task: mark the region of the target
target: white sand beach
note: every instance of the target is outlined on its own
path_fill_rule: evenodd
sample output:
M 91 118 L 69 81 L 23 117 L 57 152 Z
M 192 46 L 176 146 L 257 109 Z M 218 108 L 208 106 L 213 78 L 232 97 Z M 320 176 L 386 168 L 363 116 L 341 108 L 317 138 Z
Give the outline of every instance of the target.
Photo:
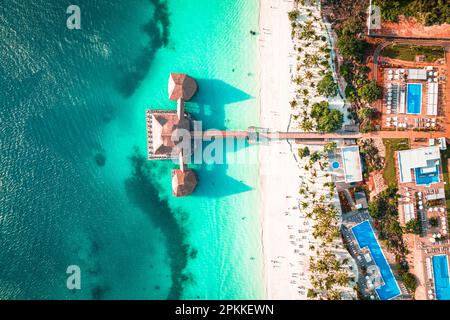
M 286 141 L 272 142 L 270 146 L 260 145 L 260 161 L 262 200 L 264 263 L 264 270 L 266 289 L 266 299 L 306 299 L 306 290 L 301 294 L 295 285 L 289 285 L 292 273 L 302 273 L 304 261 L 297 261 L 299 257 L 295 255 L 295 245 L 291 243 L 290 236 L 295 236 L 294 232 L 299 228 L 297 191 L 299 183 L 297 178 L 299 173 L 297 163 L 291 154 L 290 145 Z M 293 93 L 290 71 L 294 62 L 294 56 L 292 42 L 290 35 L 290 23 L 287 17 L 287 12 L 293 9 L 294 1 L 272 0 L 260 0 L 260 41 L 261 89 L 260 126 L 274 130 L 287 131 L 290 117 L 289 100 Z M 302 279 L 306 281 L 305 274 Z
M 307 299 L 307 290 L 311 287 L 308 270 L 310 258 L 316 252 L 319 242 L 312 237 L 311 219 L 306 217 L 306 212 L 299 207 L 302 201 L 309 201 L 299 194 L 300 185 L 311 184 L 310 192 L 317 192 L 317 196 L 326 195 L 330 192 L 323 187 L 323 183 L 330 180 L 320 169 L 314 183 L 310 183 L 310 173 L 305 169 L 306 159 L 300 159 L 296 156 L 299 145 L 294 142 L 282 141 L 273 141 L 268 145 L 261 144 L 259 156 L 262 205 L 262 221 L 265 287 L 267 299 Z M 296 87 L 292 80 L 297 64 L 297 55 L 291 37 L 291 24 L 288 18 L 288 12 L 294 9 L 294 0 L 260 0 L 260 37 L 259 41 L 261 72 L 261 89 L 260 126 L 275 131 L 299 131 L 298 121 L 294 121 L 293 112 L 289 102 L 296 96 Z M 323 146 L 310 146 L 311 152 L 323 150 Z M 345 258 L 349 254 L 340 246 L 338 250 Z M 330 201 L 339 206 L 337 196 Z

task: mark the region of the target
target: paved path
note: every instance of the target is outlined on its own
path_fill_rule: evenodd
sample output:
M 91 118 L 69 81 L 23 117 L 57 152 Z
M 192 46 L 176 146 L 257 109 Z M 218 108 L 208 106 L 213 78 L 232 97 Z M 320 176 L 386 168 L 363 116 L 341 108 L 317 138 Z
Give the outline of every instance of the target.
M 260 137 L 269 139 L 270 140 L 304 140 L 349 139 L 372 138 L 392 138 L 427 139 L 432 138 L 445 137 L 444 132 L 434 132 L 414 131 L 408 130 L 410 131 L 376 131 L 363 134 L 358 132 L 341 132 L 327 133 L 305 132 L 275 132 L 261 133 Z M 193 134 L 194 138 L 201 138 L 205 139 L 218 138 L 231 138 L 242 139 L 249 138 L 250 134 L 246 131 L 226 131 L 212 130 L 210 131 L 206 131 Z

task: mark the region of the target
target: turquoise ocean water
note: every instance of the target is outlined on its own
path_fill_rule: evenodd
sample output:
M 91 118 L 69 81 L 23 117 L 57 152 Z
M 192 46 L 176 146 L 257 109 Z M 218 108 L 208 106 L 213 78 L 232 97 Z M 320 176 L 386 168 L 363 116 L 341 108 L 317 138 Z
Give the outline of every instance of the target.
M 0 299 L 153 299 L 180 298 L 219 299 L 262 298 L 264 294 L 257 163 L 246 164 L 195 165 L 200 182 L 197 191 L 189 198 L 173 198 L 170 194 L 170 169 L 175 166 L 170 162 L 150 162 L 146 160 L 145 108 L 174 108 L 175 104 L 167 99 L 167 82 L 169 71 L 187 73 L 198 80 L 200 90 L 186 108 L 196 119 L 203 120 L 203 128 L 242 129 L 258 124 L 258 91 L 257 38 L 249 33 L 258 28 L 258 0 L 130 0 L 124 1 L 76 0 L 81 9 L 82 30 L 67 30 L 65 10 L 69 4 L 58 0 L 38 0 L 34 1 L 4 0 L 0 7 L 0 217 Z M 79 292 L 66 289 L 66 268 L 70 265 L 80 265 L 82 288 Z M 236 152 L 255 155 L 257 149 L 247 145 Z M 227 151 L 227 160 L 236 154 Z

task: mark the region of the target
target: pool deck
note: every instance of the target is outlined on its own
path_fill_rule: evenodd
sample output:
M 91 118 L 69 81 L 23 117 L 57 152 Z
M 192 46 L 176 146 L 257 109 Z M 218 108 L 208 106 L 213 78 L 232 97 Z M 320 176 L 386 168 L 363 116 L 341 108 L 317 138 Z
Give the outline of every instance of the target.
M 422 114 L 423 87 L 422 83 L 408 83 L 407 86 L 407 90 L 406 94 L 407 98 L 406 105 L 406 113 L 410 115 L 418 115 Z M 418 110 L 411 110 L 410 106 L 414 106 L 416 102 L 419 105 Z M 415 100 L 417 94 L 419 98 Z M 417 90 L 415 89 L 414 90 L 411 88 L 418 88 Z M 411 101 L 414 97 L 415 101 Z
M 376 266 L 379 271 L 381 278 L 379 284 L 375 286 L 375 290 L 381 300 L 391 300 L 401 295 L 401 291 L 382 249 L 375 232 L 371 225 L 369 220 L 365 220 L 351 228 L 353 234 L 361 251 L 367 248 L 368 251 Z
M 364 275 L 368 274 L 364 271 L 369 269 L 376 264 L 373 259 L 373 255 L 369 253 L 367 247 L 360 248 L 352 230 L 352 228 L 366 221 L 371 221 L 371 218 L 367 210 L 359 210 L 350 212 L 343 215 L 343 223 L 341 229 L 345 245 L 346 245 L 347 249 L 356 262 L 360 271 L 360 276 L 357 282 L 360 292 L 368 299 L 379 299 L 378 291 L 373 290 L 376 288 L 370 288 L 368 283 Z M 394 269 L 390 262 L 395 260 L 392 254 L 386 250 L 382 248 L 381 244 L 378 242 L 379 245 L 391 271 Z M 400 295 L 390 298 L 393 299 L 407 299 L 410 297 L 402 284 L 397 282 L 400 290 Z M 372 257 L 372 261 L 367 261 L 365 257 L 368 253 Z M 377 240 L 377 235 L 375 234 Z
M 442 254 L 444 255 L 439 255 L 433 256 L 432 260 L 432 264 L 435 285 L 436 299 L 439 300 L 450 300 L 450 292 L 449 269 L 449 258 L 447 254 Z M 439 285 L 438 283 L 439 280 Z
M 430 268 L 428 260 L 432 258 L 434 255 L 450 253 L 450 240 L 446 240 L 431 242 L 433 234 L 443 233 L 443 224 L 442 219 L 448 222 L 447 215 L 447 210 L 445 200 L 427 200 L 427 196 L 437 194 L 445 187 L 442 171 L 442 161 L 439 165 L 439 182 L 429 185 L 416 185 L 415 180 L 415 171 L 413 174 L 413 181 L 409 183 L 399 183 L 398 190 L 399 196 L 399 218 L 400 224 L 404 226 L 406 222 L 405 219 L 404 204 L 412 203 L 415 217 L 421 221 L 421 231 L 419 235 L 407 234 L 404 235 L 404 241 L 411 253 L 407 257 L 411 272 L 416 275 L 419 281 L 419 285 L 416 294 L 416 299 L 434 299 L 435 290 L 433 277 L 430 277 Z M 412 149 L 427 146 L 429 142 L 420 142 L 410 141 Z M 432 227 L 429 222 L 431 218 L 438 218 L 438 227 Z M 397 155 L 395 157 L 397 181 L 399 181 L 399 172 Z M 422 201 L 422 209 L 419 208 L 420 201 Z
M 381 57 L 381 66 L 376 81 L 383 89 L 383 98 L 372 105 L 381 113 L 381 117 L 377 122 L 380 130 L 401 131 L 408 130 L 406 131 L 419 130 L 425 131 L 436 130 L 445 133 L 450 137 L 450 87 L 449 83 L 450 71 L 450 47 L 446 47 L 445 62 L 441 63 L 418 62 L 394 60 L 385 57 Z M 421 107 L 421 114 L 408 114 L 405 107 L 405 113 L 393 113 L 388 111 L 387 98 L 388 87 L 390 84 L 397 85 L 405 85 L 409 83 L 413 83 L 422 84 Z M 438 72 L 438 84 L 439 88 L 437 116 L 427 115 L 428 95 L 428 90 L 427 81 L 409 79 L 405 81 L 400 78 L 392 79 L 389 76 L 388 70 L 417 68 L 420 69 L 426 68 L 428 66 L 433 66 L 433 72 Z M 395 126 L 393 118 L 396 118 L 397 125 L 402 123 L 402 126 Z M 407 127 L 402 127 L 404 122 Z

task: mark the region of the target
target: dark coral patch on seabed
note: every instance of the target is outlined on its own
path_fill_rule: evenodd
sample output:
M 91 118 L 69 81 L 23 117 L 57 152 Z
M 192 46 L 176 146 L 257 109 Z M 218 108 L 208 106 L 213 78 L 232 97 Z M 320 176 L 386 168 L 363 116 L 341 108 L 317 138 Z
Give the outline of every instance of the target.
M 155 56 L 159 49 L 167 46 L 169 42 L 170 24 L 167 1 L 155 0 L 149 0 L 154 7 L 153 15 L 148 23 L 143 27 L 143 31 L 148 35 L 149 41 L 141 54 L 132 65 L 132 68 L 128 68 L 123 77 L 120 81 L 118 90 L 123 96 L 127 98 L 133 95 L 147 75 L 150 69 Z
M 176 218 L 181 213 L 172 211 L 167 200 L 160 197 L 157 183 L 150 178 L 155 175 L 155 164 L 149 161 L 136 149 L 130 158 L 132 169 L 132 176 L 125 181 L 125 185 L 127 193 L 132 202 L 142 209 L 141 210 L 147 214 L 155 225 L 161 228 L 162 232 L 166 235 L 167 243 L 167 248 L 170 260 L 172 284 L 169 292 L 168 299 L 180 299 L 183 291 L 183 284 L 187 281 L 192 281 L 192 278 L 184 273 L 189 258 L 190 248 L 186 241 L 187 235 L 185 229 Z

